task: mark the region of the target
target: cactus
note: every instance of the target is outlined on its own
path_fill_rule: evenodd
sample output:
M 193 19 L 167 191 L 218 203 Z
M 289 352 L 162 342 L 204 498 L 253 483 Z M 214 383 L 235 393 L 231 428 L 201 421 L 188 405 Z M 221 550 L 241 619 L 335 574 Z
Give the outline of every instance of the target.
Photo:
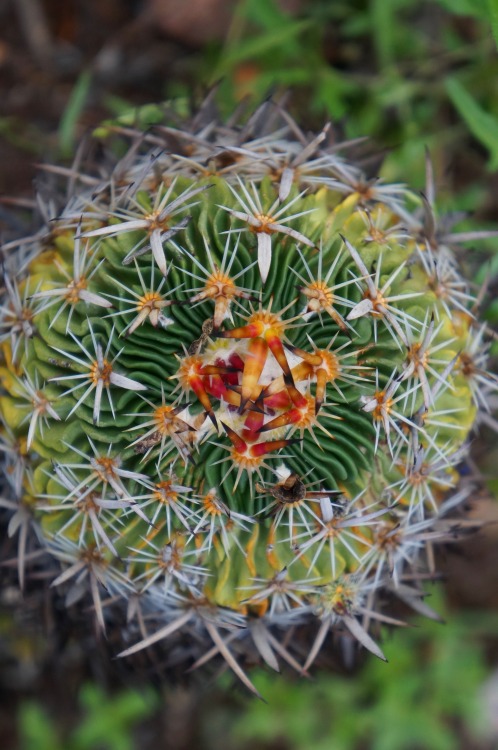
M 69 182 L 68 196 L 58 206 L 40 195 L 45 223 L 35 235 L 3 245 L 4 287 L 1 310 L 1 438 L 6 492 L 0 503 L 12 513 L 8 534 L 19 534 L 17 562 L 22 586 L 33 537 L 61 566 L 52 583 L 71 603 L 89 600 L 101 630 L 112 627 L 114 606 L 128 608 L 125 657 L 161 641 L 195 667 L 220 655 L 251 690 L 245 662 L 259 660 L 277 670 L 281 661 L 306 674 L 330 633 L 344 644 L 354 640 L 383 659 L 371 623 L 398 623 L 383 610 L 384 601 L 393 594 L 420 612 L 435 616 L 423 600 L 422 580 L 433 572 L 433 545 L 456 534 L 461 524 L 452 514 L 471 492 L 459 487 L 459 465 L 467 453 L 470 431 L 498 381 L 486 371 L 486 328 L 476 320 L 477 304 L 459 270 L 455 254 L 459 242 L 474 239 L 436 221 L 429 164 L 426 196 L 421 198 L 402 185 L 369 178 L 347 158 L 348 144 L 335 144 L 329 127 L 308 138 L 279 106 L 268 102 L 243 126 L 221 125 L 200 115 L 183 129 L 162 124 L 146 134 L 122 124 L 109 127 L 115 146 L 93 170 L 51 168 Z M 312 636 L 307 640 L 289 636 L 300 629 Z

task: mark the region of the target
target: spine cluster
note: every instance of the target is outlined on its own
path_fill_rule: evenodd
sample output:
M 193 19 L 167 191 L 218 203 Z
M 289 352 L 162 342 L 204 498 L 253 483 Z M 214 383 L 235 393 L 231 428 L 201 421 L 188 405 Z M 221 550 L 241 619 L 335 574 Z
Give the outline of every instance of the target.
M 372 622 L 395 623 L 382 609 L 387 593 L 430 615 L 420 582 L 433 571 L 433 544 L 453 537 L 463 525 L 453 515 L 472 490 L 459 487 L 459 466 L 466 455 L 470 431 L 498 382 L 487 370 L 486 327 L 477 321 L 477 303 L 460 272 L 455 253 L 459 242 L 475 239 L 439 226 L 433 205 L 402 186 L 371 179 L 346 159 L 347 145 L 334 144 L 329 127 L 310 139 L 276 106 L 268 103 L 243 126 L 222 126 L 203 113 L 184 130 L 164 125 L 147 134 L 113 125 L 115 148 L 95 170 L 52 168 L 58 178 L 67 178 L 70 198 L 55 206 L 40 196 L 45 222 L 36 235 L 4 243 L 0 331 L 0 434 L 5 488 L 0 504 L 11 513 L 9 535 L 18 534 L 18 572 L 23 587 L 33 544 L 61 563 L 52 585 L 65 591 L 69 604 L 89 597 L 102 631 L 112 626 L 116 601 L 128 608 L 130 646 L 120 655 L 127 656 L 160 641 L 181 647 L 190 667 L 221 656 L 248 687 L 253 688 L 242 665 L 255 655 L 276 670 L 281 659 L 305 674 L 329 635 L 358 641 L 381 658 L 383 653 L 369 631 Z M 309 646 L 288 634 L 314 624 L 315 633 Z

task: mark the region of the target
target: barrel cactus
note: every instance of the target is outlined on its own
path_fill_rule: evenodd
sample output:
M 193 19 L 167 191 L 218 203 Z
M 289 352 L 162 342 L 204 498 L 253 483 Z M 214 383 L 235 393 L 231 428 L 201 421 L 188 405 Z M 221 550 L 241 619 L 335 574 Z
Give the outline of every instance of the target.
M 477 321 L 477 304 L 456 262 L 457 243 L 481 236 L 453 232 L 447 221 L 436 222 L 430 173 L 425 196 L 368 176 L 347 158 L 348 144 L 335 143 L 329 128 L 309 138 L 278 105 L 268 102 L 242 126 L 221 124 L 204 112 L 181 128 L 163 123 L 148 132 L 118 123 L 106 130 L 113 147 L 101 151 L 96 168 L 51 168 L 69 184 L 63 199 L 38 196 L 45 222 L 33 236 L 5 243 L 2 254 L 4 276 L 0 325 L 1 427 L 4 485 L 2 506 L 12 512 L 8 534 L 19 534 L 17 561 L 22 586 L 32 537 L 59 566 L 52 583 L 70 602 L 90 602 L 100 629 L 112 628 L 114 607 L 128 610 L 123 657 L 158 643 L 192 668 L 221 656 L 249 688 L 246 664 L 261 660 L 276 670 L 282 661 L 306 674 L 329 636 L 346 645 L 357 642 L 383 659 L 372 625 L 398 622 L 384 607 L 393 596 L 431 616 L 420 582 L 433 572 L 433 543 L 453 537 L 461 526 L 454 513 L 470 492 L 459 485 L 459 467 L 467 452 L 470 432 L 497 380 L 486 371 L 486 328 Z

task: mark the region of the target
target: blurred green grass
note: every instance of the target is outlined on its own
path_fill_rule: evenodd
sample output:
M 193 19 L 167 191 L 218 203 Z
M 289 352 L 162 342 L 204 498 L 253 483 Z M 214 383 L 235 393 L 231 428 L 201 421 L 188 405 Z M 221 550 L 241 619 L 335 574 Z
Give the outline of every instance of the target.
M 493 85 L 498 72 L 498 60 L 492 34 L 492 10 L 496 10 L 496 0 L 434 0 L 428 3 L 417 0 L 338 0 L 334 2 L 315 0 L 302 4 L 302 14 L 291 15 L 280 9 L 275 0 L 241 0 L 236 6 L 231 27 L 223 43 L 209 46 L 202 52 L 196 81 L 209 85 L 219 82 L 219 101 L 223 114 L 228 115 L 245 96 L 258 103 L 271 92 L 277 94 L 292 90 L 291 105 L 298 121 L 307 120 L 315 126 L 329 118 L 338 123 L 348 139 L 368 134 L 377 145 L 397 149 L 385 167 L 387 179 L 406 179 L 408 167 L 412 179 L 422 185 L 421 151 L 425 145 L 460 150 L 463 143 L 486 152 L 488 169 L 496 169 L 497 162 L 498 104 Z M 174 91 L 187 96 L 187 87 Z

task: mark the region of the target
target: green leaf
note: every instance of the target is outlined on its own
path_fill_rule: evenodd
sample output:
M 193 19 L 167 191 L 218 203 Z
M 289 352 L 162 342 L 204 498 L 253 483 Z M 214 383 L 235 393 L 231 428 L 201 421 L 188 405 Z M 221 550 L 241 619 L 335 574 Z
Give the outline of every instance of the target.
M 436 0 L 438 4 L 450 13 L 456 15 L 460 15 L 481 18 L 485 18 L 487 13 L 486 6 L 487 0 Z M 492 3 L 495 0 L 491 0 Z
M 73 152 L 76 139 L 76 127 L 87 100 L 92 80 L 90 71 L 86 70 L 81 73 L 71 93 L 59 126 L 59 145 L 62 154 L 67 156 Z
M 104 139 L 111 135 L 115 126 L 126 127 L 131 127 L 140 130 L 147 130 L 150 126 L 162 123 L 165 117 L 163 105 L 145 105 L 138 107 L 131 107 L 130 104 L 116 97 L 108 97 L 105 104 L 111 109 L 116 110 L 117 117 L 103 121 L 93 132 L 94 137 Z
M 60 750 L 61 747 L 55 725 L 42 708 L 33 702 L 28 702 L 22 705 L 19 714 L 19 722 L 20 744 L 22 750 Z
M 328 115 L 336 119 L 343 117 L 348 113 L 348 102 L 347 97 L 352 93 L 357 91 L 356 84 L 351 82 L 340 72 L 331 67 L 323 67 L 318 75 L 315 75 L 315 94 L 313 104 L 314 109 L 324 107 Z
M 257 24 L 266 30 L 271 28 L 276 25 L 280 25 L 288 20 L 288 16 L 284 14 L 278 5 L 274 0 L 247 0 L 244 2 L 239 2 L 235 9 L 235 13 L 240 13 L 241 17 L 253 24 Z
M 488 12 L 492 30 L 493 34 L 497 46 L 498 48 L 498 0 L 487 0 Z
M 477 140 L 489 150 L 490 154 L 490 158 L 488 163 L 489 169 L 493 171 L 498 169 L 498 120 L 483 109 L 472 97 L 456 78 L 448 78 L 446 81 L 446 89 L 453 104 L 467 124 L 470 130 Z
M 79 702 L 85 710 L 85 715 L 79 726 L 72 732 L 70 746 L 75 750 L 93 750 L 98 747 L 104 747 L 108 750 L 132 750 L 133 744 L 132 730 L 142 721 L 150 715 L 156 706 L 155 694 L 149 690 L 141 694 L 132 690 L 119 693 L 115 695 L 107 695 L 99 688 L 90 683 L 82 687 Z
M 311 21 L 298 21 L 289 23 L 266 33 L 250 37 L 243 41 L 239 42 L 226 52 L 216 68 L 216 73 L 214 77 L 217 78 L 227 73 L 237 64 L 247 60 L 252 60 L 259 57 L 263 54 L 272 50 L 284 47 L 287 42 L 297 37 L 306 29 L 311 25 Z
M 372 34 L 378 58 L 381 68 L 392 64 L 394 59 L 393 45 L 394 41 L 394 34 L 396 29 L 395 8 L 396 3 L 391 0 L 371 0 L 370 11 Z

